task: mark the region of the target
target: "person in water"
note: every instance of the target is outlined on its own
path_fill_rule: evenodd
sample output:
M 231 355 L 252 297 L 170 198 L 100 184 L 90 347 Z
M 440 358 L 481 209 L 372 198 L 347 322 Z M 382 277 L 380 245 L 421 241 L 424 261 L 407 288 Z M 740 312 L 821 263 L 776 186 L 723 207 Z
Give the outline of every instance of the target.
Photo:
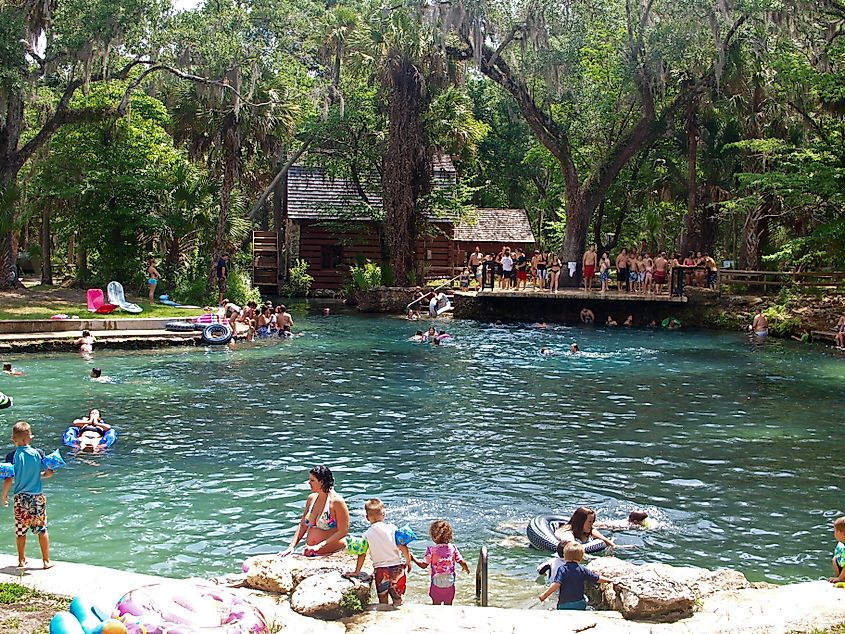
M 609 547 L 615 547 L 614 542 L 600 533 L 594 526 L 596 515 L 594 510 L 588 507 L 578 507 L 570 518 L 569 522 L 555 532 L 555 537 L 564 542 L 576 542 L 583 544 L 595 540 L 601 540 Z
M 12 376 L 21 376 L 24 374 L 22 371 L 14 369 L 13 368 L 11 363 L 3 363 L 3 370 L 2 368 L 3 373 Z
M 557 571 L 552 583 L 538 598 L 542 602 L 552 594 L 558 592 L 557 610 L 587 610 L 587 602 L 584 594 L 585 584 L 609 583 L 611 580 L 600 575 L 586 568 L 580 564 L 584 556 L 584 549 L 582 545 L 571 541 L 564 546 L 564 563 Z
M 304 536 L 307 540 L 303 553 L 307 556 L 325 555 L 346 549 L 346 539 L 349 528 L 349 512 L 346 502 L 334 489 L 334 477 L 329 468 L 323 465 L 310 469 L 308 483 L 312 491 L 307 499 L 304 512 L 288 548 L 280 554 L 284 557 L 291 554 Z
M 72 425 L 80 429 L 80 434 L 89 431 L 95 432 L 102 436 L 111 428 L 111 426 L 103 422 L 99 409 L 91 409 L 88 415 L 82 417 L 74 420 Z
M 834 536 L 837 541 L 832 562 L 832 564 L 835 576 L 828 579 L 830 583 L 836 583 L 845 581 L 845 515 L 834 520 Z
M 424 343 L 427 339 L 427 337 L 422 330 L 417 330 L 415 335 L 411 336 L 409 339 L 409 341 L 420 343 Z
M 77 339 L 75 343 L 80 346 L 79 349 L 81 353 L 89 353 L 93 352 L 93 345 L 96 341 L 96 338 L 91 334 L 89 330 L 83 330 L 81 337 Z
M 754 335 L 759 337 L 768 336 L 768 318 L 762 313 L 762 308 L 758 307 L 752 323 L 751 329 Z
M 586 324 L 591 324 L 595 323 L 595 315 L 591 309 L 584 307 L 580 312 L 580 319 L 581 323 Z
M 597 528 L 615 530 L 648 529 L 654 527 L 646 511 L 638 510 L 634 510 L 629 513 L 627 520 L 613 520 L 595 524 Z
M 570 346 L 569 350 L 570 354 L 575 354 L 580 352 L 580 349 L 577 343 L 571 343 Z

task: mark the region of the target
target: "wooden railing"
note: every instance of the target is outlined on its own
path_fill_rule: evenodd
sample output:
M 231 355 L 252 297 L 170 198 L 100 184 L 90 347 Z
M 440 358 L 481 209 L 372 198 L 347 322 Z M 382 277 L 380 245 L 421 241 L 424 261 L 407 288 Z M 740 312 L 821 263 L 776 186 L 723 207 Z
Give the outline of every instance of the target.
M 724 293 L 726 290 L 725 285 L 740 285 L 750 288 L 761 289 L 766 293 L 770 288 L 775 290 L 785 287 L 793 287 L 811 289 L 834 289 L 845 286 L 845 272 L 796 272 L 719 269 L 717 277 L 717 288 Z

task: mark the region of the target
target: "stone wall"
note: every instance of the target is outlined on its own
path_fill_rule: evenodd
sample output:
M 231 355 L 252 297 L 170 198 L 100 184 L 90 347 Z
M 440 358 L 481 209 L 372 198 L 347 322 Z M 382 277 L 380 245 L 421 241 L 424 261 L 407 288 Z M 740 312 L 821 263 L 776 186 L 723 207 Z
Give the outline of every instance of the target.
M 371 313 L 405 314 L 407 305 L 413 300 L 415 288 L 391 287 L 378 286 L 366 291 L 360 291 L 355 294 L 359 311 Z M 427 303 L 423 308 L 427 308 Z

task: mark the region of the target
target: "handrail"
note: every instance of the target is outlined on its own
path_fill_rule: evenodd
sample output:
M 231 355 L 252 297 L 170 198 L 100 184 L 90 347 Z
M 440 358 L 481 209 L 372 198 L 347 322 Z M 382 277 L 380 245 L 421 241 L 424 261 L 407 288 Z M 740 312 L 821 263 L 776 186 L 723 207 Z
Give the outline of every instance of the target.
M 476 570 L 476 601 L 480 600 L 480 604 L 483 608 L 488 606 L 488 551 L 486 545 L 482 545 L 479 552 L 479 557 Z
M 406 307 L 406 311 L 410 309 L 413 305 L 424 300 L 428 294 L 432 292 L 436 293 L 438 291 L 442 288 L 447 286 L 451 286 L 452 282 L 453 282 L 461 277 L 461 274 L 455 276 L 448 281 L 442 284 L 431 291 L 426 292 L 423 296 L 409 303 Z

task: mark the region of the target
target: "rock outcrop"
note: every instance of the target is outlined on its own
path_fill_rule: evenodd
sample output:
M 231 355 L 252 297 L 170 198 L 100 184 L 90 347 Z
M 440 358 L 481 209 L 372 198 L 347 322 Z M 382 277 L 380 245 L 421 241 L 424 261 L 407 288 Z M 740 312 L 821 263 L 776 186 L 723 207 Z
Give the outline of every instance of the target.
M 284 557 L 273 555 L 256 556 L 244 562 L 245 586 L 264 591 L 290 595 L 290 604 L 294 611 L 300 614 L 326 619 L 337 619 L 351 614 L 356 603 L 366 607 L 370 593 L 370 581 L 344 578 L 341 573 L 354 569 L 357 557 L 343 552 L 321 557 L 306 557 L 294 554 Z M 372 571 L 368 560 L 364 571 L 371 577 Z
M 614 557 L 601 557 L 591 562 L 588 567 L 613 582 L 588 589 L 588 599 L 598 608 L 618 611 L 627 619 L 661 621 L 673 621 L 690 616 L 700 600 L 720 591 L 745 589 L 751 586 L 742 573 L 726 569 L 713 571 L 694 567 L 680 567 L 658 564 L 636 565 L 622 561 Z

